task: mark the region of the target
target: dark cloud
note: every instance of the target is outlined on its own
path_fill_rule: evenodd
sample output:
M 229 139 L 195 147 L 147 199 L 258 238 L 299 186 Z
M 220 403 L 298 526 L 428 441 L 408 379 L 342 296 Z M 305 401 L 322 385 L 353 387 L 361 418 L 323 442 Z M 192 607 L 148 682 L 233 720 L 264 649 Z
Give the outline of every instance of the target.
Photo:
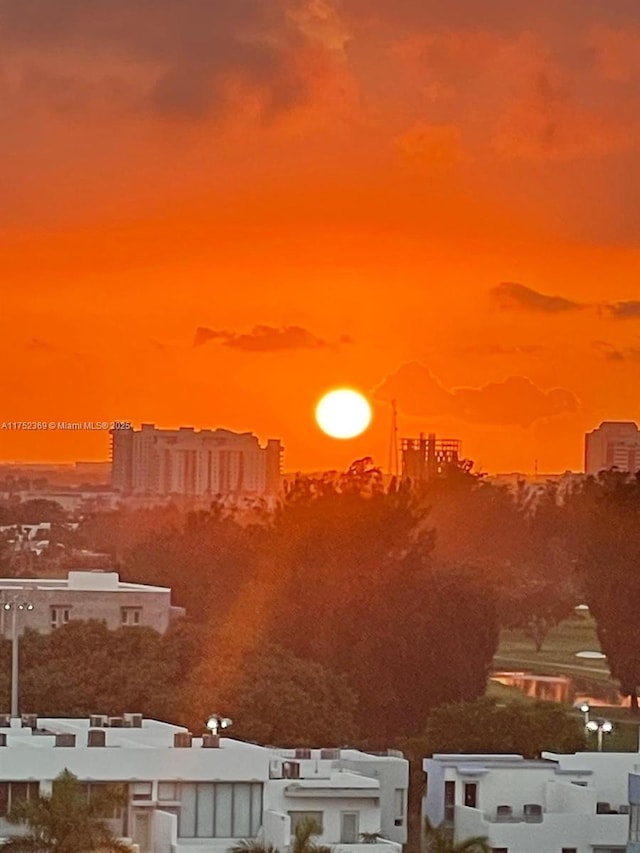
M 497 383 L 490 383 L 479 388 L 446 389 L 427 367 L 415 362 L 402 365 L 394 374 L 387 377 L 376 391 L 376 399 L 388 401 L 396 398 L 400 410 L 409 415 L 426 418 L 453 417 L 472 423 L 492 424 L 527 428 L 538 420 L 577 411 L 579 403 L 570 391 L 563 389 L 541 390 L 525 377 L 514 376 Z
M 456 352 L 466 355 L 483 356 L 505 356 L 528 355 L 539 355 L 546 349 L 540 345 L 527 344 L 521 345 L 510 345 L 498 343 L 480 343 L 458 348 Z
M 36 56 L 41 66 L 22 82 L 31 93 L 48 90 L 47 75 L 57 79 L 56 58 L 65 55 L 67 69 L 75 69 L 75 78 L 66 70 L 65 85 L 75 101 L 84 94 L 86 73 L 96 59 L 119 63 L 122 77 L 139 78 L 135 109 L 145 108 L 164 116 L 223 115 L 231 102 L 248 90 L 259 96 L 264 116 L 284 111 L 306 100 L 310 83 L 303 62 L 298 61 L 311 42 L 290 13 L 295 3 L 276 0 L 77 0 L 0 0 L 0 50 L 3 55 L 27 55 L 32 65 Z
M 605 341 L 594 341 L 592 345 L 595 350 L 606 360 L 615 362 L 640 361 L 640 346 L 627 346 L 619 348 Z
M 640 300 L 630 300 L 628 301 L 621 301 L 614 303 L 610 303 L 605 306 L 606 309 L 612 318 L 617 320 L 632 319 L 640 319 Z
M 298 326 L 287 326 L 280 328 L 264 325 L 254 326 L 251 333 L 240 334 L 226 330 L 214 330 L 204 327 L 200 327 L 195 331 L 194 346 L 200 346 L 212 340 L 219 340 L 227 347 L 248 352 L 262 352 L 301 349 L 318 349 L 327 345 L 326 341 L 319 338 L 306 329 Z
M 559 296 L 543 294 L 524 285 L 513 282 L 504 282 L 492 289 L 491 293 L 499 306 L 506 309 L 518 309 L 551 314 L 580 310 L 586 306 L 582 303 Z
M 48 352 L 52 352 L 57 349 L 54 345 L 49 342 L 39 338 L 33 338 L 27 343 L 26 348 L 32 351 Z

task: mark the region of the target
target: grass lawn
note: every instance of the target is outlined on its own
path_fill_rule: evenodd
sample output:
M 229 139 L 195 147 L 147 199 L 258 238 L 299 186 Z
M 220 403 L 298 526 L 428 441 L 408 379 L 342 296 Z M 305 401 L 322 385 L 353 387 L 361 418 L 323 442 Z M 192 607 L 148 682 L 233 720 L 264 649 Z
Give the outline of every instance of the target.
M 534 642 L 520 630 L 505 630 L 501 632 L 499 647 L 493 662 L 493 669 L 520 669 L 547 674 L 572 675 L 596 681 L 611 681 L 606 660 L 592 660 L 576 658 L 576 653 L 584 650 L 600 651 L 594 620 L 588 615 L 580 614 L 563 621 L 550 631 L 540 652 L 536 652 Z
M 575 658 L 576 652 L 587 650 L 600 651 L 594 620 L 587 614 L 577 614 L 558 625 L 550 631 L 540 652 L 536 652 L 534 642 L 520 631 L 505 631 L 501 633 L 499 647 L 493 662 L 493 670 L 520 670 L 549 675 L 568 676 L 595 682 L 612 683 L 606 661 Z M 620 752 L 638 752 L 639 740 L 638 728 L 640 721 L 631 718 L 628 708 L 617 706 L 604 706 L 593 709 L 592 716 L 604 717 L 614 722 L 614 730 L 604 737 L 603 751 Z M 489 681 L 486 694 L 495 698 L 500 702 L 527 702 L 534 701 L 517 688 Z M 596 735 L 590 735 L 589 750 L 596 750 Z M 577 717 L 582 718 L 582 714 L 567 706 Z

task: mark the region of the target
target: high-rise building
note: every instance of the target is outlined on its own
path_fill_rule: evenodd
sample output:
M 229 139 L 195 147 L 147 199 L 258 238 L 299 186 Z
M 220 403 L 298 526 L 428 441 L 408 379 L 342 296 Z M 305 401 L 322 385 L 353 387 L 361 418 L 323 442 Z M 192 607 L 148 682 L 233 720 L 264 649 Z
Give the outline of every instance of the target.
M 626 472 L 636 472 L 640 470 L 640 431 L 635 422 L 628 421 L 624 422 L 605 421 L 597 428 L 585 435 L 585 473 L 597 475 L 600 471 L 614 468 Z
M 124 494 L 165 496 L 176 495 L 195 497 L 276 495 L 280 490 L 282 445 L 279 440 L 270 439 L 263 448 L 252 433 L 236 433 L 223 429 L 197 431 L 191 427 L 182 427 L 176 430 L 157 429 L 154 424 L 142 424 L 140 430 L 112 430 L 112 486 Z

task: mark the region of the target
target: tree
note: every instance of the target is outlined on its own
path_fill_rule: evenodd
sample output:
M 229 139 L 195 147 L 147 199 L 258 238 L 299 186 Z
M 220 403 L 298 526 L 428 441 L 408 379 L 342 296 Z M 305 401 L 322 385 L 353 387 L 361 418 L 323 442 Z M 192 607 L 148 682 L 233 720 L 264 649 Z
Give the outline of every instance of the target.
M 34 800 L 22 801 L 13 806 L 8 815 L 9 822 L 27 827 L 29 831 L 27 835 L 11 837 L 2 847 L 8 853 L 95 853 L 131 853 L 131 848 L 122 842 L 112 833 L 104 816 L 116 807 L 126 805 L 126 795 L 111 790 L 88 798 L 80 782 L 73 774 L 65 770 L 55 779 L 51 796 L 40 795 Z
M 489 697 L 473 702 L 447 704 L 435 709 L 429 716 L 423 737 L 425 754 L 473 754 L 519 754 L 529 758 L 537 758 L 544 751 L 563 753 L 574 752 L 585 748 L 585 737 L 581 721 L 565 712 L 562 706 L 547 702 L 525 702 L 501 705 Z
M 195 657 L 196 637 L 188 624 L 174 624 L 163 636 L 147 626 L 125 627 L 110 631 L 104 622 L 73 620 L 47 635 L 26 631 L 20 645 L 21 658 L 20 707 L 32 709 L 44 717 L 87 716 L 94 713 L 120 716 L 124 711 L 134 711 L 158 719 L 173 719 L 179 708 L 175 695 L 186 679 L 191 662 Z
M 441 563 L 433 560 L 434 534 L 429 523 L 429 510 L 404 483 L 387 493 L 379 489 L 376 476 L 363 464 L 344 474 L 312 479 L 298 478 L 277 515 L 260 559 L 267 565 L 274 601 L 287 604 L 271 613 L 265 631 L 270 640 L 293 651 L 298 656 L 345 673 L 359 697 L 358 716 L 362 730 L 370 732 L 385 746 L 401 737 L 417 733 L 423 728 L 429 708 L 448 700 L 472 699 L 484 692 L 488 669 L 498 643 L 493 582 L 474 566 Z M 469 654 L 469 638 L 473 638 L 474 654 Z M 307 630 L 311 618 L 315 629 Z
M 355 716 L 357 698 L 346 677 L 315 662 L 300 659 L 287 650 L 276 646 L 262 646 L 244 651 L 239 665 L 232 645 L 213 642 L 213 652 L 194 670 L 183 704 L 182 719 L 194 730 L 201 726 L 212 712 L 223 713 L 233 719 L 233 736 L 260 743 L 294 747 L 343 746 L 354 742 L 357 735 Z
M 309 817 L 305 817 L 298 822 L 295 828 L 293 842 L 291 846 L 291 853 L 332 853 L 332 847 L 325 845 L 318 845 L 313 839 L 322 834 L 322 828 L 315 819 Z
M 598 478 L 588 478 L 581 488 L 573 493 L 567 502 L 566 511 L 577 532 L 577 565 L 584 586 L 586 601 L 596 622 L 598 635 L 602 650 L 607 657 L 611 675 L 619 681 L 621 694 L 629 696 L 632 712 L 638 713 L 638 689 L 640 685 L 640 636 L 634 627 L 637 613 L 640 606 L 640 474 L 633 476 L 614 471 L 602 473 Z
M 435 827 L 427 817 L 425 820 L 425 845 L 427 853 L 491 853 L 491 848 L 486 837 L 482 836 L 476 836 L 468 838 L 458 842 L 454 842 L 447 830 L 441 827 Z

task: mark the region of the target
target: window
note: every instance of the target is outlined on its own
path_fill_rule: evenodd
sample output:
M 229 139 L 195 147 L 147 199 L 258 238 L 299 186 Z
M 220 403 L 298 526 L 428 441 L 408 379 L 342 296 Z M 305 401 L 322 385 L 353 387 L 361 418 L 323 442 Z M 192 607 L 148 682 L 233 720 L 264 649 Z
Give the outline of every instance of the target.
M 404 790 L 398 787 L 394 792 L 394 807 L 395 813 L 394 826 L 402 826 L 404 823 Z
M 630 804 L 630 830 L 629 841 L 636 842 L 640 841 L 640 805 L 636 804 Z
M 129 606 L 129 607 L 121 607 L 121 622 L 122 626 L 136 626 L 141 624 L 142 614 L 142 608 L 140 607 Z
M 2 782 L 0 785 L 0 816 L 4 817 L 16 803 L 22 801 L 36 799 L 39 794 L 39 782 Z
M 578 853 L 578 852 L 577 848 L 573 847 L 571 848 L 562 848 L 562 853 Z
M 69 622 L 70 618 L 70 606 L 65 605 L 50 606 L 50 614 L 51 628 L 55 629 Z
M 455 781 L 445 781 L 444 790 L 444 818 L 445 822 L 452 823 L 454 819 L 455 807 Z
M 152 796 L 152 782 L 137 782 L 132 784 L 132 798 L 134 801 L 145 800 L 151 800 Z
M 292 835 L 295 834 L 296 828 L 300 821 L 307 819 L 314 820 L 318 826 L 321 834 L 324 830 L 324 822 L 323 824 L 324 814 L 322 811 L 289 811 L 288 814 L 291 819 L 291 831 Z
M 466 783 L 464 786 L 464 803 L 466 807 L 476 808 L 477 800 L 477 783 Z
M 174 802 L 179 800 L 178 784 L 174 782 L 158 782 L 158 802 Z
M 509 853 L 508 848 L 491 848 L 492 852 L 493 853 Z
M 344 844 L 354 844 L 358 843 L 359 837 L 359 812 L 341 812 L 341 829 L 340 842 Z
M 180 804 L 178 816 L 178 836 L 182 838 L 240 838 L 257 836 L 262 822 L 262 783 L 180 783 L 160 782 L 159 787 L 159 801 L 176 794 Z

